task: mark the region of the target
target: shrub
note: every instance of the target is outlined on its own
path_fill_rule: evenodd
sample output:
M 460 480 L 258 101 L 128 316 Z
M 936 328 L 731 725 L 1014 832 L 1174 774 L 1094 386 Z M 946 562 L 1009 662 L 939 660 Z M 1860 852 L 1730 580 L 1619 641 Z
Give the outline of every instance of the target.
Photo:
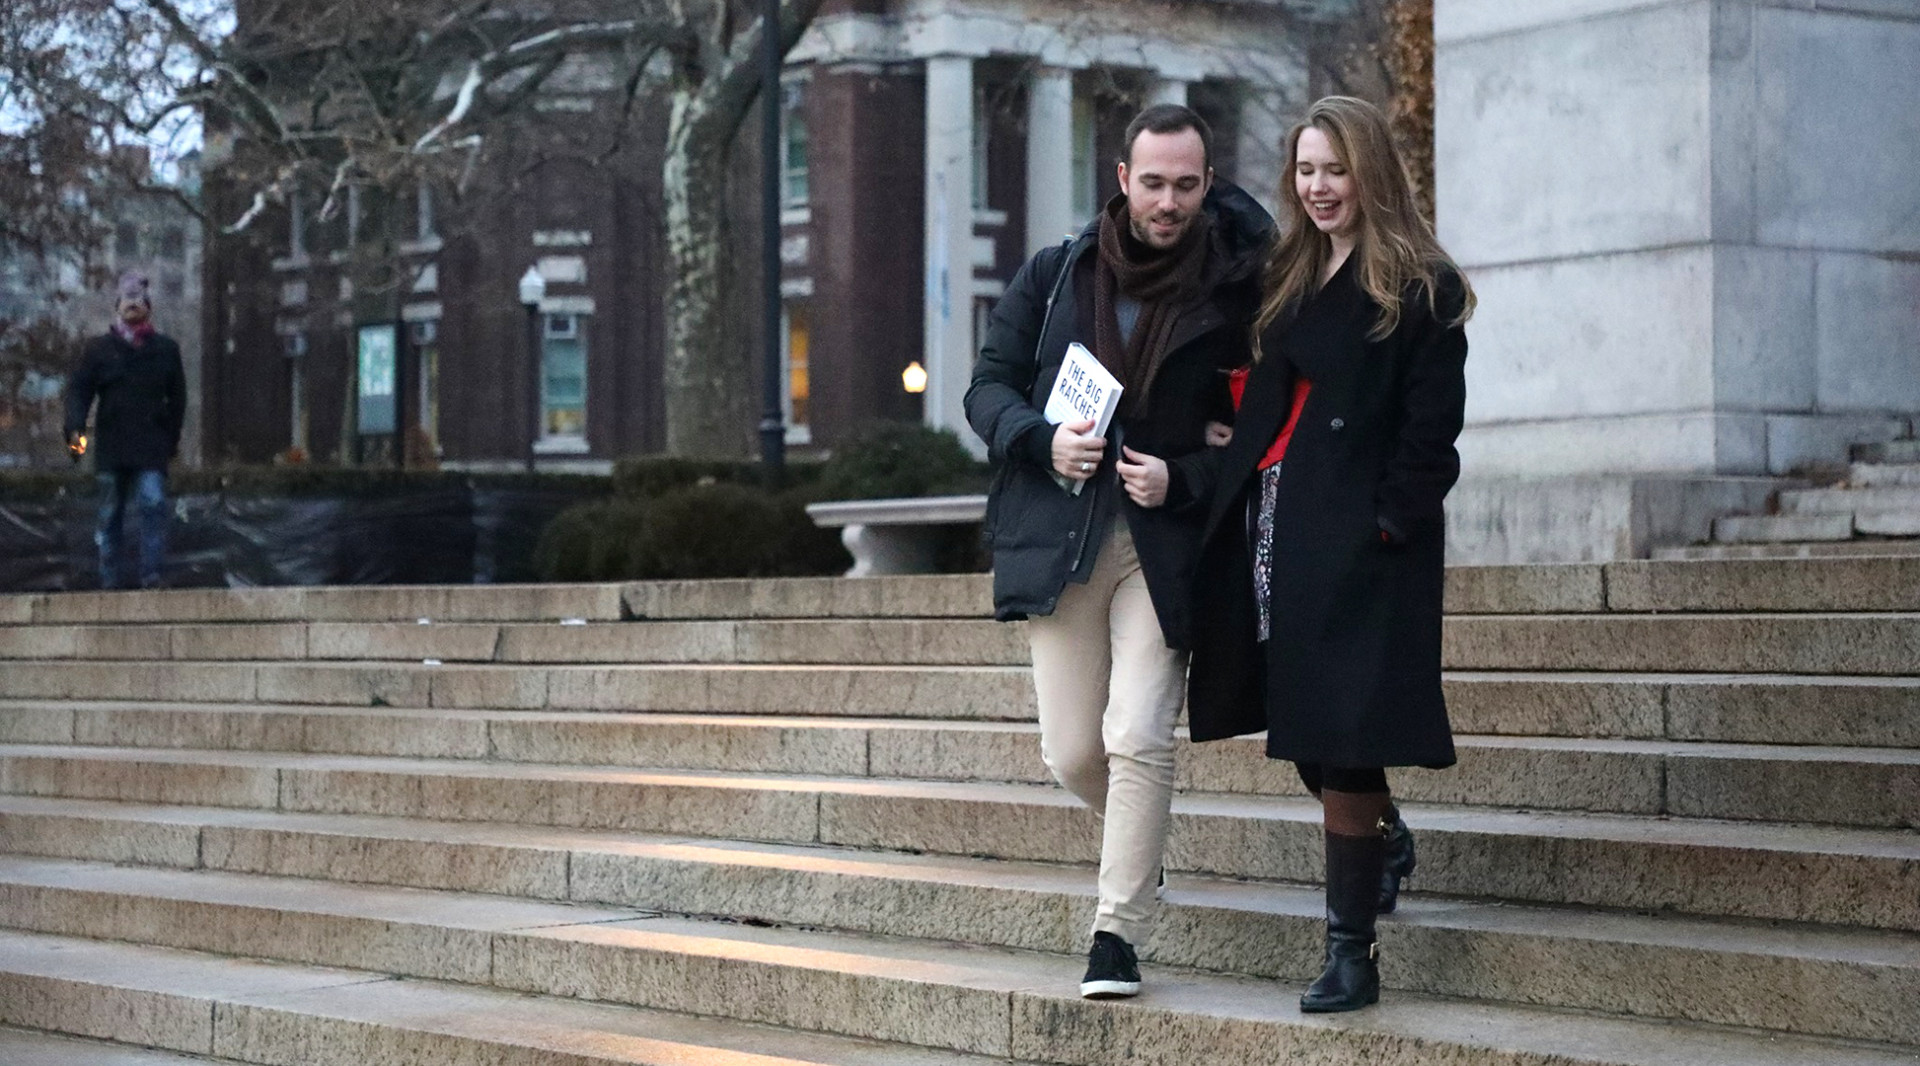
M 836 449 L 820 473 L 819 498 L 831 500 L 876 499 L 985 492 L 988 476 L 987 468 L 973 459 L 952 431 L 903 422 L 872 422 Z
M 654 499 L 671 492 L 704 484 L 725 484 L 764 487 L 765 471 L 757 460 L 700 460 L 685 458 L 652 456 L 621 460 L 616 465 L 611 479 L 615 495 L 638 499 Z M 785 466 L 780 490 L 811 484 L 820 476 L 819 462 L 790 460 Z
M 535 555 L 542 580 L 569 581 L 824 575 L 842 573 L 852 562 L 839 542 L 838 531 L 818 529 L 804 512 L 805 492 L 797 491 L 775 494 L 748 485 L 716 483 L 671 490 L 653 499 L 619 498 L 576 506 L 556 517 L 543 532 Z
M 665 578 L 702 578 L 817 575 L 843 572 L 851 561 L 839 544 L 836 531 L 818 529 L 805 514 L 801 494 L 772 494 L 742 485 L 712 484 L 671 492 L 651 502 L 643 538 L 645 560 L 642 569 L 646 576 Z

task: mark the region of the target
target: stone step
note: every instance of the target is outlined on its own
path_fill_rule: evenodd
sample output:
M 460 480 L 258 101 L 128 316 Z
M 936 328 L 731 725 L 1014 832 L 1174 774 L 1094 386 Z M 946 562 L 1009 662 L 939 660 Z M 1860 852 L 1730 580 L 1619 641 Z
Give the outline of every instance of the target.
M 814 578 L 643 582 L 625 589 L 626 613 L 635 619 L 674 620 L 850 618 L 981 618 L 993 615 L 990 574 L 856 579 Z M 1449 567 L 1446 573 L 1445 600 L 1449 612 L 1477 613 L 1573 612 L 1604 609 L 1604 581 L 1599 564 L 1537 564 L 1533 565 Z
M 97 629 L 0 627 L 0 656 L 27 665 L 79 660 L 102 663 L 108 671 L 127 671 L 144 652 L 172 646 L 175 669 L 202 663 L 232 668 L 238 659 L 259 658 L 264 670 L 283 670 L 305 659 L 338 660 L 345 669 L 388 668 L 401 661 L 431 668 L 461 661 L 502 665 L 708 665 L 1023 666 L 1029 661 L 1024 625 L 964 620 L 910 621 L 674 622 L 568 627 L 327 625 L 230 629 L 220 640 L 181 642 L 169 627 Z M 1881 613 L 1465 615 L 1446 619 L 1442 655 L 1447 669 L 1735 673 L 1769 671 L 1815 674 L 1910 674 L 1920 659 L 1920 612 Z M 539 674 L 516 672 L 503 675 L 513 685 L 531 684 Z M 111 688 L 74 693 L 112 698 Z
M 1855 444 L 1849 449 L 1854 462 L 1893 464 L 1920 464 L 1920 440 L 1906 439 L 1866 444 Z
M 0 1026 L 0 1062 L 10 1066 L 180 1066 L 215 1066 L 220 1060 L 56 1035 Z
M 504 906 L 496 897 L 453 896 L 445 908 L 422 902 L 419 894 L 286 879 L 305 877 L 481 892 L 535 888 L 546 897 L 590 904 L 1073 954 L 1083 949 L 1095 902 L 1091 870 L 1053 865 L 605 834 L 535 834 L 522 830 L 394 820 L 170 810 L 26 801 L 50 808 L 44 815 L 8 810 L 22 824 L 65 817 L 69 839 L 126 840 L 158 827 L 198 830 L 206 870 L 188 873 L 16 858 L 0 860 L 0 895 L 14 924 L 38 930 L 80 929 L 100 937 L 385 968 L 389 942 L 405 943 L 422 921 L 456 928 L 403 957 L 405 973 L 457 972 L 443 947 L 485 928 L 511 930 L 548 912 Z M 1909 934 L 1634 915 L 1411 896 L 1381 927 L 1387 986 L 1433 994 L 1920 1044 L 1920 1018 L 1905 1008 L 1920 989 L 1920 938 Z M 1155 963 L 1298 981 L 1318 970 L 1323 899 L 1319 888 L 1175 874 L 1142 959 Z M 329 915 L 396 926 L 389 940 L 329 926 Z M 504 870 L 545 869 L 542 877 L 513 879 Z M 1781 1003 L 1779 987 L 1815 990 Z M 182 843 L 174 857 L 191 867 L 197 856 Z
M 505 664 L 722 663 L 890 665 L 1012 665 L 1026 662 L 1025 627 L 978 620 L 897 620 L 746 621 L 559 624 L 276 623 L 244 626 L 50 626 L 0 627 L 0 659 L 47 659 L 220 661 L 384 661 L 497 662 Z
M 214 1056 L 220 1061 L 279 1066 L 388 1066 L 417 1063 L 439 1066 L 954 1066 L 1008 1066 L 1005 1060 L 709 1018 L 421 980 L 399 981 L 385 974 L 274 962 L 233 960 L 195 952 L 46 935 L 0 932 L 0 1021 Z M 62 1066 L 118 1062 L 118 1059 L 61 1059 Z
M 1621 561 L 1606 566 L 1606 603 L 1614 612 L 1807 612 L 1920 611 L 1920 558 L 1892 557 L 1781 559 L 1739 559 L 1731 557 L 1697 561 Z
M 272 587 L 18 594 L 0 596 L 0 618 L 12 623 L 95 624 L 168 622 L 379 621 L 412 621 L 424 617 L 440 621 L 553 621 L 576 618 L 592 621 L 615 621 L 624 617 L 620 584 L 540 585 Z
M 266 711 L 218 706 L 60 705 L 0 705 L 0 740 L 91 747 L 361 755 L 587 766 L 928 780 L 1050 783 L 1035 724 L 711 715 L 355 710 L 315 707 Z M 1396 771 L 1395 792 L 1411 801 L 1645 814 L 1684 813 L 1732 818 L 1898 827 L 1920 822 L 1920 804 L 1908 812 L 1898 800 L 1920 785 L 1920 752 L 1895 749 L 1707 744 L 1691 741 L 1461 735 L 1455 739 L 1460 764 L 1443 773 Z M 1270 795 L 1305 795 L 1290 764 L 1267 759 L 1260 736 L 1193 745 L 1181 739 L 1175 785 L 1182 790 Z M 1874 801 L 1834 803 L 1832 795 L 1853 788 Z M 1713 808 L 1696 805 L 1708 794 L 1718 798 Z M 1675 799 L 1692 810 L 1669 810 Z
M 1830 561 L 1836 559 L 1874 558 L 1905 559 L 1920 555 L 1920 539 L 1900 540 L 1857 539 L 1848 541 L 1818 543 L 1738 544 L 1699 545 L 1653 549 L 1653 561 L 1691 564 L 1705 562 L 1773 562 Z
M 1779 494 L 1780 511 L 1785 515 L 1811 515 L 1841 513 L 1884 512 L 1920 512 L 1920 487 L 1846 487 L 1838 488 L 1786 490 Z
M 1713 519 L 1711 540 L 1720 544 L 1829 542 L 1849 541 L 1854 535 L 1853 513 L 1848 509 L 1831 513 L 1730 516 Z
M 664 916 L 522 927 L 495 916 L 466 924 L 485 936 L 490 986 L 537 995 L 723 1016 L 729 1020 L 959 1051 L 1092 1066 L 1104 1062 L 1250 1062 L 1281 1054 L 1301 1061 L 1363 1053 L 1370 1062 L 1431 1062 L 1435 1051 L 1459 1062 L 1781 1062 L 1902 1062 L 1911 1045 L 1844 1043 L 1787 1035 L 1460 1001 L 1396 991 L 1381 1005 L 1332 1026 L 1305 1021 L 1291 1002 L 1295 985 L 1154 965 L 1147 994 L 1123 1006 L 1078 999 L 1079 957 L 851 933 L 739 926 Z M 448 927 L 423 914 L 421 899 L 383 899 L 376 889 L 327 888 L 322 902 L 304 904 L 292 889 L 316 889 L 312 882 L 291 882 L 264 905 L 237 885 L 205 888 L 207 895 L 243 895 L 214 903 L 116 895 L 115 931 L 198 941 L 235 941 L 278 957 L 316 946 L 323 955 L 387 955 L 369 944 L 380 937 L 427 940 Z M 0 941 L 0 982 L 17 970 L 53 968 L 37 943 L 76 943 L 44 933 L 13 933 Z M 57 925 L 77 919 L 94 893 L 39 893 L 29 919 Z M 439 967 L 425 957 L 401 957 L 399 976 Z M 220 1010 L 213 1010 L 212 1052 L 221 1050 Z M 156 955 L 165 949 L 135 945 L 120 954 Z M 96 958 L 122 945 L 97 945 Z
M 277 705 L 502 710 L 702 713 L 980 720 L 1033 720 L 1036 713 L 1030 675 L 1026 668 L 645 667 L 591 668 L 425 667 L 283 664 L 166 664 L 20 663 L 0 671 L 0 708 L 30 701 L 78 699 L 104 708 L 98 701 L 235 704 L 273 713 Z M 1462 733 L 1868 746 L 1920 747 L 1920 677 L 1455 671 L 1443 678 L 1453 726 Z M 0 715 L 0 740 L 61 740 L 58 735 L 22 731 L 46 728 Z
M 1920 537 L 1920 506 L 1902 509 L 1876 510 L 1860 510 L 1855 512 L 1854 518 L 1856 532 L 1862 536 L 1877 537 Z
M 349 757 L 0 746 L 0 790 L 14 795 L 600 829 L 1049 861 L 1092 862 L 1098 857 L 1098 827 L 1092 814 L 1058 788 L 1025 784 L 934 782 L 585 768 Z M 1668 799 L 1682 817 L 1423 807 L 1410 820 L 1422 829 L 1423 884 L 1429 890 L 1477 897 L 1920 930 L 1920 832 L 1706 820 L 1692 812 L 1750 805 L 1753 774 L 1730 774 Z M 1318 805 L 1299 798 L 1196 793 L 1176 796 L 1167 862 L 1170 869 L 1282 880 L 1317 880 L 1322 862 Z M 1912 788 L 1886 800 L 1911 819 Z
M 1443 634 L 1443 662 L 1448 669 L 1579 671 L 1911 675 L 1920 661 L 1920 613 L 1894 614 L 1674 614 L 1652 615 L 1477 616 L 1448 618 Z
M 0 595 L 0 625 L 78 626 L 170 624 L 200 629 L 185 641 L 216 639 L 209 629 L 249 625 L 361 622 L 389 624 L 388 636 L 424 617 L 436 626 L 480 622 L 504 623 L 611 622 L 630 617 L 662 621 L 985 618 L 990 612 L 989 579 L 984 575 L 949 576 L 656 582 L 625 586 L 482 586 L 200 590 Z M 1453 614 L 1579 613 L 1612 610 L 1920 610 L 1912 585 L 1876 580 L 1880 563 L 1834 561 L 1805 576 L 1792 567 L 1776 567 L 1772 582 L 1747 582 L 1734 595 L 1718 594 L 1713 607 L 1700 606 L 1685 593 L 1671 600 L 1667 590 L 1713 588 L 1713 580 L 1683 565 L 1622 561 L 1617 563 L 1450 567 L 1446 576 L 1446 608 Z M 1796 587 L 1789 607 L 1765 590 L 1776 585 Z M 350 641 L 351 635 L 329 634 L 327 640 Z
M 1848 485 L 1855 487 L 1909 487 L 1920 488 L 1920 459 L 1910 463 L 1855 463 L 1849 468 Z

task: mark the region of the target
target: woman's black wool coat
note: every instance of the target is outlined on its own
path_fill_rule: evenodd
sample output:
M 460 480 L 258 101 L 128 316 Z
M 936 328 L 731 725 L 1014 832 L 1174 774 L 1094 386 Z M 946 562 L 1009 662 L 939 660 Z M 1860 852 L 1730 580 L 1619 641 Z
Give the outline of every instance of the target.
M 1269 757 L 1344 767 L 1447 766 L 1455 758 L 1441 686 L 1440 660 L 1445 521 L 1442 501 L 1460 472 L 1455 442 L 1464 420 L 1466 339 L 1462 327 L 1447 325 L 1461 310 L 1465 290 L 1456 273 L 1442 273 L 1432 311 L 1423 286 L 1408 287 L 1397 327 L 1382 340 L 1368 340 L 1379 309 L 1358 284 L 1352 259 L 1290 320 L 1262 336 L 1263 357 L 1250 374 L 1230 445 L 1217 452 L 1195 585 L 1194 650 L 1189 679 L 1189 714 L 1193 740 L 1215 739 L 1267 730 Z M 1271 637 L 1264 650 L 1257 641 L 1246 501 L 1259 493 L 1256 467 L 1289 414 L 1294 381 L 1302 373 L 1313 384 L 1281 467 L 1273 553 Z

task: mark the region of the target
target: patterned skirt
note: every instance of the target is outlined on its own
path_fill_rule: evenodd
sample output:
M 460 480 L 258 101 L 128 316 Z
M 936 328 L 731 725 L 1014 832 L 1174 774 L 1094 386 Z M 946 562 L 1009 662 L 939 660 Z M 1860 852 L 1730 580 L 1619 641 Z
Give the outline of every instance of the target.
M 1249 516 L 1253 549 L 1253 592 L 1256 602 L 1258 641 L 1265 643 L 1270 637 L 1271 588 L 1275 519 L 1281 462 L 1260 472 L 1260 491 L 1257 503 L 1249 501 L 1255 512 Z

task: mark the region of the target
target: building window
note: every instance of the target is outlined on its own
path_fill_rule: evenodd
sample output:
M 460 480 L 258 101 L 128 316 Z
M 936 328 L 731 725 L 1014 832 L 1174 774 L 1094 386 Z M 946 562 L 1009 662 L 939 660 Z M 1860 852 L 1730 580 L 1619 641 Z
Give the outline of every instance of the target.
M 303 198 L 299 192 L 295 191 L 289 195 L 288 202 L 289 232 L 289 255 L 296 260 L 304 259 L 307 255 L 305 206 Z
M 431 188 L 423 182 L 418 186 L 417 201 L 416 233 L 417 239 L 424 241 L 433 238 L 436 234 L 435 206 Z
M 410 340 L 416 359 L 416 380 L 418 384 L 417 409 L 419 413 L 419 427 L 426 439 L 426 445 L 435 455 L 440 453 L 439 429 L 440 413 L 438 385 L 439 355 L 437 320 L 427 319 L 413 323 Z
M 790 428 L 797 429 L 810 426 L 810 307 L 805 301 L 789 301 L 784 306 L 783 320 L 785 341 L 783 351 L 787 389 L 785 417 Z
M 545 438 L 584 439 L 586 412 L 586 353 L 584 332 L 585 316 L 570 314 L 548 314 L 543 332 L 542 373 L 542 431 Z
M 163 259 L 176 261 L 186 258 L 186 236 L 184 228 L 176 225 L 167 227 L 161 231 L 158 241 L 157 255 Z
M 1092 100 L 1076 93 L 1072 103 L 1072 210 L 1074 218 L 1084 220 L 1092 217 L 1098 206 L 1096 202 L 1097 175 L 1096 148 L 1096 113 Z
M 310 451 L 310 424 L 306 396 L 306 374 L 304 357 L 307 351 L 307 337 L 303 332 L 283 335 L 283 351 L 289 362 L 290 374 L 290 409 L 289 444 L 303 454 Z
M 810 194 L 809 147 L 804 84 L 794 83 L 782 87 L 783 111 L 781 161 L 783 207 L 803 207 L 808 205 Z
M 972 143 L 971 203 L 974 210 L 985 210 L 989 208 L 989 152 L 991 125 L 989 110 L 990 101 L 983 87 L 976 87 L 974 97 Z

